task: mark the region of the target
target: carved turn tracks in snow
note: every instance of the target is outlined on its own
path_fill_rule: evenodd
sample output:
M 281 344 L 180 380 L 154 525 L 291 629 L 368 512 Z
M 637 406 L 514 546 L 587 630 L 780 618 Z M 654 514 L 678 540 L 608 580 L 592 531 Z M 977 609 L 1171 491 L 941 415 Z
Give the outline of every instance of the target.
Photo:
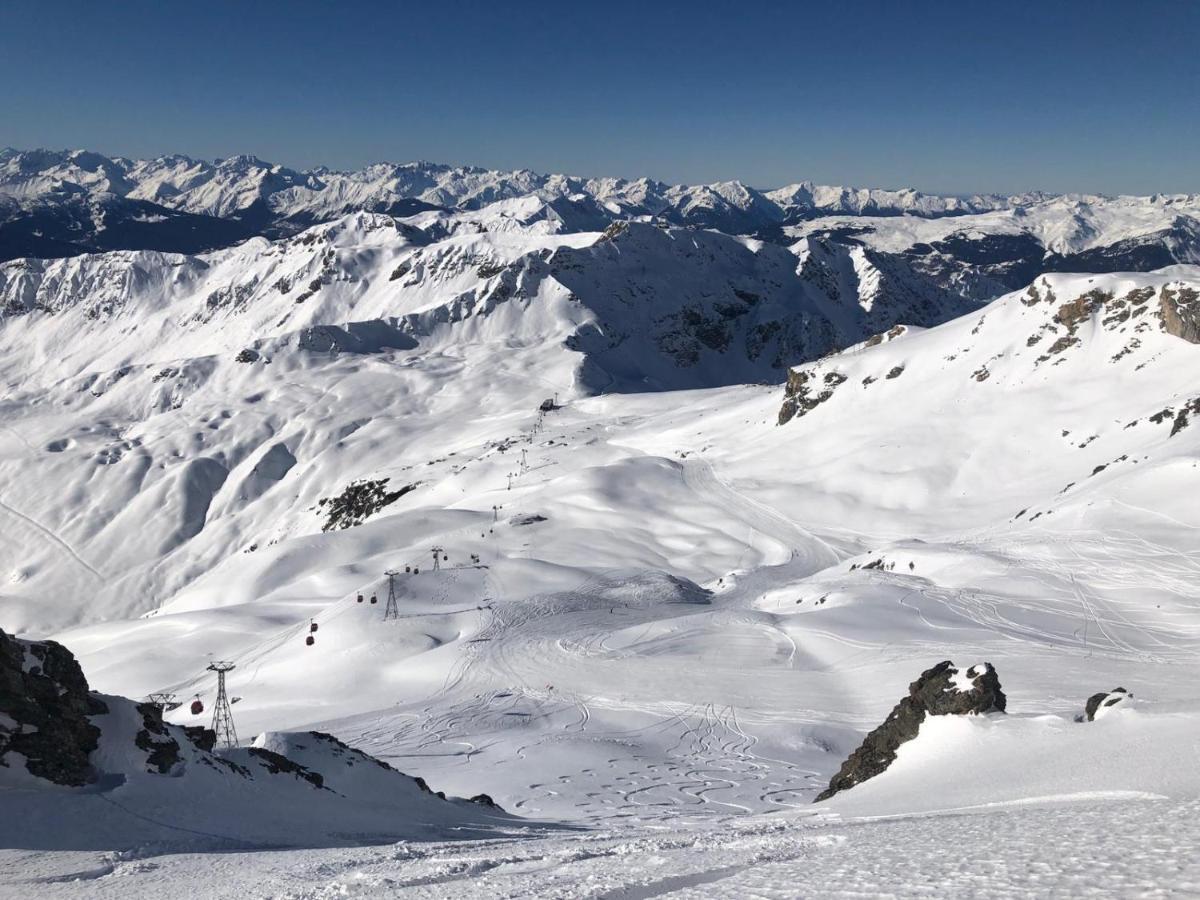
M 692 457 L 682 461 L 685 482 L 694 490 L 716 500 L 719 505 L 763 534 L 785 544 L 791 550 L 787 559 L 778 559 L 766 564 L 780 564 L 789 560 L 797 560 L 811 574 L 839 562 L 844 557 L 827 542 L 811 532 L 807 531 L 771 508 L 740 493 L 718 477 L 709 462 L 703 459 Z

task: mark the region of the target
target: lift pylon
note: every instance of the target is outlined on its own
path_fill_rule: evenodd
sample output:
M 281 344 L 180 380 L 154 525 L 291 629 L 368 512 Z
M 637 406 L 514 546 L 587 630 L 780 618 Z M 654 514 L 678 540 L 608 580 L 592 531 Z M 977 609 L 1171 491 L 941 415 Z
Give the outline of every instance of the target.
M 398 572 L 394 570 L 389 570 L 385 573 L 388 578 L 388 596 L 384 616 L 384 620 L 395 619 L 399 619 L 395 582 Z
M 216 672 L 218 679 L 218 690 L 214 710 L 212 729 L 216 736 L 216 743 L 227 749 L 236 748 L 238 741 L 226 689 L 225 674 L 236 667 L 234 663 L 225 661 L 215 661 L 208 666 L 207 670 Z

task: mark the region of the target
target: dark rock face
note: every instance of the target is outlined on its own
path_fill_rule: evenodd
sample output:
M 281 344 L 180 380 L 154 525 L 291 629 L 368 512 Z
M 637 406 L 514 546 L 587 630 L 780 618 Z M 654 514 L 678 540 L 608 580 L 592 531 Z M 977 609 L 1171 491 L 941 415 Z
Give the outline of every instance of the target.
M 158 774 L 170 774 L 181 761 L 180 746 L 168 731 L 163 721 L 161 708 L 155 703 L 143 703 L 136 707 L 143 720 L 143 728 L 139 730 L 135 736 L 135 745 L 147 753 L 146 770 Z
M 143 719 L 143 727 L 135 736 L 135 745 L 147 753 L 147 771 L 151 773 L 177 775 L 182 774 L 184 756 L 180 743 L 171 733 L 163 719 L 161 707 L 154 703 L 143 703 L 136 706 Z M 200 750 L 210 753 L 214 751 L 216 736 L 212 730 L 201 726 L 182 726 L 184 735 L 190 743 Z
M 1182 286 L 1176 290 L 1163 287 L 1160 298 L 1160 312 L 1165 330 L 1170 334 L 1192 343 L 1200 343 L 1200 292 Z
M 786 386 L 784 402 L 778 417 L 778 424 L 782 425 L 794 418 L 803 416 L 831 398 L 838 387 L 847 380 L 847 376 L 835 371 L 826 372 L 819 380 L 816 370 L 789 370 Z
M 896 705 L 883 723 L 867 735 L 860 747 L 853 752 L 830 782 L 829 787 L 816 798 L 816 803 L 825 800 L 885 771 L 895 759 L 898 746 L 917 736 L 921 724 L 927 715 L 957 715 L 1003 712 L 1006 707 L 1006 699 L 993 666 L 989 663 L 973 666 L 961 673 L 950 661 L 944 661 L 922 673 L 909 687 L 909 694 Z
M 31 642 L 13 638 L 0 631 L 0 766 L 12 764 L 4 758 L 11 753 L 22 754 L 29 773 L 61 785 L 80 786 L 93 778 L 88 756 L 97 748 L 100 731 L 87 717 L 108 713 L 107 705 L 89 694 L 89 687 L 80 667 L 69 651 L 53 641 Z
M 1097 713 L 1100 709 L 1113 706 L 1133 696 L 1124 687 L 1118 687 L 1110 691 L 1097 693 L 1088 698 L 1085 707 L 1086 721 L 1094 721 Z
M 367 518 L 416 488 L 416 484 L 406 485 L 395 491 L 387 490 L 389 478 L 351 482 L 339 496 L 320 499 L 317 506 L 327 511 L 327 520 L 322 529 L 325 532 L 353 527 L 361 524 Z
M 1073 334 L 1079 325 L 1091 318 L 1094 312 L 1112 300 L 1114 295 L 1100 289 L 1095 289 L 1076 298 L 1060 306 L 1055 315 L 1056 320 Z
M 271 774 L 290 774 L 301 780 L 308 782 L 315 788 L 324 789 L 324 778 L 321 774 L 291 760 L 285 756 L 263 748 L 251 747 L 248 753 L 260 759 Z
M 183 729 L 190 742 L 199 749 L 208 753 L 213 753 L 215 748 L 216 736 L 215 732 L 209 728 L 201 726 L 183 726 Z

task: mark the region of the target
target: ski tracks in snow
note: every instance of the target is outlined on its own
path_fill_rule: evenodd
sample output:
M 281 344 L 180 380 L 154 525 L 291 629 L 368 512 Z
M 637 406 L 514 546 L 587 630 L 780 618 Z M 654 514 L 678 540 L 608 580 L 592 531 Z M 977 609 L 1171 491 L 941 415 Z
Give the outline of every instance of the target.
M 775 510 L 739 492 L 721 479 L 705 459 L 689 458 L 682 462 L 683 476 L 686 484 L 697 493 L 708 496 L 719 506 L 733 512 L 755 530 L 790 548 L 790 559 L 803 561 L 809 575 L 842 561 L 842 555 L 823 539 L 804 529 Z
M 744 729 L 733 706 L 632 705 L 620 699 L 585 697 L 572 688 L 570 676 L 583 658 L 608 655 L 602 643 L 611 633 L 643 620 L 649 623 L 710 612 L 709 606 L 629 606 L 604 594 L 620 584 L 629 573 L 606 571 L 592 574 L 572 590 L 507 602 L 497 599 L 480 611 L 484 619 L 440 687 L 418 710 L 369 729 L 354 742 L 371 745 L 372 753 L 392 761 L 439 758 L 438 765 L 522 765 L 545 756 L 546 747 L 576 742 L 584 752 L 601 745 L 628 750 L 611 754 L 605 763 L 534 781 L 512 802 L 514 811 L 535 816 L 563 806 L 567 794 L 573 795 L 571 818 L 595 824 L 612 821 L 661 821 L 682 815 L 702 817 L 743 815 L 805 804 L 816 785 L 816 773 L 754 752 L 758 739 Z M 592 708 L 597 702 L 607 713 L 632 714 L 650 724 L 623 730 L 608 720 L 598 725 Z
M 65 557 L 77 566 L 85 570 L 98 581 L 103 582 L 107 580 L 105 575 L 84 559 L 71 545 L 52 530 L 0 499 L 0 515 L 6 515 L 40 538 L 59 555 Z

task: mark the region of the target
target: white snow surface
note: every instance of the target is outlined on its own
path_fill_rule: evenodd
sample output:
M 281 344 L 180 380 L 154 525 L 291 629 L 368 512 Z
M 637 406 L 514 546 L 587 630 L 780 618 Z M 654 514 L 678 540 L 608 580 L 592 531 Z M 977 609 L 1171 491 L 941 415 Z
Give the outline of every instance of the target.
M 274 245 L 261 240 L 199 258 L 125 252 L 27 266 L 33 310 L 0 323 L 0 628 L 60 640 L 77 655 L 96 690 L 137 697 L 161 690 L 213 700 L 209 659 L 230 659 L 234 717 L 244 737 L 320 729 L 458 797 L 485 792 L 527 825 L 483 840 L 425 840 L 281 849 L 259 838 L 237 853 L 172 833 L 111 828 L 107 846 L 21 843 L 0 851 L 0 896 L 616 896 L 1168 896 L 1200 891 L 1193 847 L 1200 835 L 1199 425 L 1185 411 L 1199 393 L 1200 347 L 1165 333 L 1154 314 L 1111 322 L 1103 309 L 1084 318 L 1067 349 L 1053 352 L 1059 306 L 1088 293 L 1200 288 L 1200 269 L 1184 266 L 1138 275 L 1052 275 L 975 313 L 806 364 L 805 370 L 844 378 L 813 411 L 778 426 L 782 388 L 702 379 L 697 389 L 597 393 L 595 371 L 676 388 L 677 367 L 636 344 L 628 359 L 569 347 L 566 337 L 607 314 L 551 278 L 529 281 L 520 303 L 454 299 L 480 286 L 479 267 L 572 250 L 620 255 L 622 243 L 534 226 L 426 239 L 384 217 L 356 216 Z M 929 721 L 888 772 L 815 807 L 810 801 L 922 670 L 942 660 L 993 663 L 1009 699 L 1007 715 Z M 328 499 L 361 478 L 417 487 L 353 528 L 323 532 Z M 24 808 L 30 835 L 66 829 L 85 801 L 75 794 Z M 662 295 L 613 301 L 633 343 L 657 322 Z M 1088 695 L 1121 684 L 1137 697 L 1092 723 L 1074 722 Z M 384 622 L 388 568 L 398 569 L 398 618 Z M 699 363 L 705 373 L 743 364 L 716 351 Z M 390 274 L 432 246 L 420 277 Z M 537 404 L 556 395 L 561 408 L 539 417 Z M 184 704 L 169 720 L 201 725 Z

